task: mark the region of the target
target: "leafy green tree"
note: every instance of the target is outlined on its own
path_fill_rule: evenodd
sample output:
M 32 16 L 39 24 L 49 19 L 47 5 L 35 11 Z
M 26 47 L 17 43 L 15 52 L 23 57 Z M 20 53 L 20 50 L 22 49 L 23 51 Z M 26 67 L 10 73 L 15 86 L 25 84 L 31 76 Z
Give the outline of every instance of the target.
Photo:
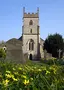
M 60 55 L 61 58 L 63 54 L 64 46 L 63 39 L 61 35 L 56 33 L 57 34 L 50 35 L 47 37 L 44 43 L 44 49 L 46 49 L 48 53 L 51 53 L 53 57 L 54 57 L 58 58 L 59 56 L 59 51 L 58 53 L 59 49 L 62 51 Z
M 6 56 L 6 51 L 5 53 L 4 49 L 0 48 L 0 58 L 4 58 L 5 60 Z

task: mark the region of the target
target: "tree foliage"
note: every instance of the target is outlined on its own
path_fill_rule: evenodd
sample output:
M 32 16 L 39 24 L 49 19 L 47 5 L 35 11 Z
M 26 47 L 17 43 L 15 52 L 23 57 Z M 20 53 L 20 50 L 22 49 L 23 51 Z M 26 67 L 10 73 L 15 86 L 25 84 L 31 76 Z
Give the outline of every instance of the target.
M 63 39 L 61 35 L 56 33 L 57 34 L 50 35 L 47 37 L 44 43 L 44 49 L 46 49 L 48 53 L 51 53 L 53 57 L 57 57 L 58 58 L 59 57 L 59 53 L 58 50 L 61 49 L 62 50 L 61 55 L 62 58 L 64 47 Z
M 0 50 L 0 58 L 4 58 L 5 60 L 6 57 L 6 53 L 1 47 Z

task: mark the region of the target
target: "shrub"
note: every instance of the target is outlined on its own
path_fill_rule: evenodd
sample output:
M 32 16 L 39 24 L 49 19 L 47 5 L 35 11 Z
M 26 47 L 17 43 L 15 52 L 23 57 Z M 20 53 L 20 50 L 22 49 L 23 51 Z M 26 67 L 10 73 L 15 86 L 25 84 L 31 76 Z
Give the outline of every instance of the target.
M 41 63 L 47 64 L 50 65 L 64 65 L 64 59 L 59 59 L 54 58 L 50 59 L 41 59 Z
M 6 53 L 1 47 L 0 52 L 0 58 L 1 58 L 5 59 L 6 57 Z

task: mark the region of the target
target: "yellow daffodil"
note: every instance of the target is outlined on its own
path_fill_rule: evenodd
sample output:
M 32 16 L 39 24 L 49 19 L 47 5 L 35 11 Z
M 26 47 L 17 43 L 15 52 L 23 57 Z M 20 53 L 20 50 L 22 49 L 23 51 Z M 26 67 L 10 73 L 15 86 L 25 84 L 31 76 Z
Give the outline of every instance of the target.
M 27 77 L 24 75 L 21 76 L 26 79 Z
M 27 80 L 25 79 L 23 83 L 25 84 L 23 85 L 25 85 L 29 84 L 29 80 Z
M 3 80 L 3 83 L 6 87 L 8 84 L 9 80 L 7 79 L 5 80 Z
M 22 68 L 20 67 L 17 69 L 22 70 Z
M 19 81 L 15 78 L 13 78 L 14 81 Z
M 46 75 L 49 74 L 51 73 L 48 71 L 46 71 Z
M 8 78 L 11 78 L 11 75 L 10 74 L 6 74 L 4 75 Z
M 11 74 L 12 80 L 14 77 L 15 76 Z
M 24 71 L 23 74 L 26 74 Z
M 54 74 L 56 74 L 57 68 L 58 67 L 53 66 L 49 68 L 52 70 L 53 70 Z
M 6 73 L 12 73 L 10 71 L 6 71 Z
M 18 72 L 14 72 L 15 75 L 18 75 Z
M 32 80 L 33 80 L 33 78 L 29 78 Z
M 41 69 L 38 69 L 38 71 L 41 71 Z

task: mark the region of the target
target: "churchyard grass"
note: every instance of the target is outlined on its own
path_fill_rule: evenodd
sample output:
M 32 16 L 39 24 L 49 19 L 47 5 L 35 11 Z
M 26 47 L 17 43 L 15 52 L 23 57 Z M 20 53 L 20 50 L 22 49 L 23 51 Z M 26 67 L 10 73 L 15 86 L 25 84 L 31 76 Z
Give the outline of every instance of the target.
M 0 62 L 0 90 L 64 90 L 64 65 L 55 64 L 39 63 L 35 63 L 31 61 L 28 62 L 28 63 L 21 65 L 23 64 L 14 64 L 12 63 Z

